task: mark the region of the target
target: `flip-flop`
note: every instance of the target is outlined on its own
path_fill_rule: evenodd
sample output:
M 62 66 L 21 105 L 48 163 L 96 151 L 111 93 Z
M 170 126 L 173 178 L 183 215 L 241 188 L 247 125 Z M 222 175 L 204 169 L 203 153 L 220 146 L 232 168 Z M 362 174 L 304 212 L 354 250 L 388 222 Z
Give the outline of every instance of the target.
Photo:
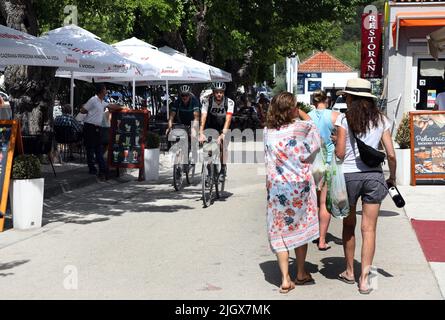
M 373 290 L 372 288 L 367 288 L 369 289 L 363 290 L 359 289 L 359 293 L 362 294 L 366 295 L 370 294 Z
M 284 288 L 281 286 L 280 285 L 279 292 L 282 294 L 286 294 L 290 291 L 294 289 L 295 289 L 295 285 L 292 281 L 291 284 L 288 288 Z
M 306 285 L 311 285 L 315 284 L 315 280 L 313 279 L 311 275 L 310 275 L 304 279 L 300 280 L 297 277 L 295 280 L 295 285 L 301 286 Z
M 346 278 L 343 274 L 339 274 L 337 278 L 339 280 L 345 283 L 350 284 L 355 284 L 355 280 L 353 280 Z
M 322 248 L 318 247 L 318 250 L 321 251 L 326 251 L 330 249 L 332 247 L 330 245 L 326 244 L 326 247 Z

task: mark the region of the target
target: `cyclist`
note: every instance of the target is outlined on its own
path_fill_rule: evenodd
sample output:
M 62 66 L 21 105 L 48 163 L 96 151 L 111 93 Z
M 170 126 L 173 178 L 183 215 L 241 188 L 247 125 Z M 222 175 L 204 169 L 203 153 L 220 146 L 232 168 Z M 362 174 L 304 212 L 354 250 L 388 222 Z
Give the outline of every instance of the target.
M 221 164 L 220 181 L 222 182 L 225 180 L 227 171 L 226 165 L 228 157 L 228 145 L 230 140 L 229 136 L 226 140 L 226 136 L 229 132 L 235 105 L 234 101 L 226 97 L 225 94 L 226 85 L 222 82 L 217 82 L 212 84 L 213 93 L 206 99 L 202 100 L 200 136 L 199 138 L 200 142 L 206 141 L 206 137 L 204 134 L 204 129 L 214 129 L 219 132 L 218 143 L 223 148 L 223 157 L 221 157 Z
M 173 103 L 170 111 L 170 115 L 168 123 L 168 127 L 166 131 L 166 135 L 168 136 L 172 129 L 174 123 L 180 124 L 192 129 L 191 132 L 192 137 L 197 137 L 197 131 L 199 126 L 200 114 L 201 105 L 199 101 L 193 94 L 189 85 L 183 85 L 179 88 L 180 98 Z M 191 138 L 189 135 L 189 151 L 191 148 Z M 193 159 L 197 159 L 197 154 L 193 154 Z

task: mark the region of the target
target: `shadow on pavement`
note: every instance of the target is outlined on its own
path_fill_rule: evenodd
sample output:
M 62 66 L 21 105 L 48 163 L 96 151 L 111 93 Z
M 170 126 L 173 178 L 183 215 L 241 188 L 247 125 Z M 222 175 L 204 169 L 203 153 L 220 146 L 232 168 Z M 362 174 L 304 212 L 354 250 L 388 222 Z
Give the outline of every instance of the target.
M 269 261 L 262 263 L 259 265 L 264 275 L 264 279 L 268 282 L 278 287 L 281 285 L 281 274 L 277 260 Z M 297 269 L 296 262 L 295 258 L 290 257 L 289 269 L 289 273 L 292 280 L 295 280 L 297 273 Z M 306 261 L 305 266 L 306 271 L 312 274 L 319 272 L 318 265 L 311 263 Z
M 28 263 L 31 260 L 20 260 L 16 261 L 7 263 L 0 263 L 0 271 L 9 270 L 21 265 Z M 12 275 L 14 275 L 14 273 L 0 273 L 0 277 L 6 277 Z
M 332 280 L 336 280 L 339 274 L 345 271 L 346 267 L 345 262 L 345 257 L 329 257 L 321 259 L 323 266 L 319 271 L 325 278 Z M 356 282 L 360 276 L 360 272 L 361 264 L 357 260 L 354 260 L 354 268 L 355 276 Z
M 345 261 L 344 257 L 328 257 L 330 258 L 325 258 L 320 261 L 323 263 L 323 268 L 319 272 L 328 279 L 334 280 L 338 278 L 336 277 L 346 269 Z M 355 278 L 358 282 L 360 276 L 361 270 L 361 263 L 354 259 L 354 268 Z M 394 276 L 381 268 L 377 268 L 378 273 L 385 277 L 392 277 Z
M 379 213 L 379 217 L 390 217 L 399 216 L 400 214 L 396 212 L 392 211 L 382 210 Z M 361 216 L 362 215 L 362 211 L 357 211 L 356 214 Z
M 343 244 L 342 239 L 337 237 L 330 233 L 327 233 L 326 238 L 326 240 L 329 244 L 329 242 L 333 242 L 337 245 L 341 245 Z M 317 240 L 315 240 L 311 242 L 318 245 L 319 239 L 315 239 Z
M 184 199 L 196 198 L 200 196 L 201 192 L 193 190 L 186 190 L 182 192 L 178 192 L 155 189 L 157 187 L 140 184 L 135 192 L 134 186 L 121 186 L 106 189 L 106 187 L 98 191 L 88 194 L 82 195 L 66 203 L 53 207 L 46 208 L 43 217 L 43 225 L 58 222 L 80 224 L 84 225 L 88 224 L 104 222 L 114 217 L 121 216 L 126 213 L 175 213 L 179 211 L 189 210 L 191 213 L 194 208 L 190 206 L 169 204 L 173 201 L 180 201 Z M 170 203 L 167 205 L 163 205 L 167 199 Z

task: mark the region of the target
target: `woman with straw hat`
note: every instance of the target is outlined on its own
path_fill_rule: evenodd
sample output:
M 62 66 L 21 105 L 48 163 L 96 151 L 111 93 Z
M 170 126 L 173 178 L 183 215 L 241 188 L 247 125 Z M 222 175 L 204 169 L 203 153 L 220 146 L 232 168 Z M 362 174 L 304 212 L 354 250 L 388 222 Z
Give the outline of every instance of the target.
M 362 248 L 361 275 L 359 281 L 359 293 L 368 295 L 373 289 L 370 285 L 368 276 L 375 252 L 376 226 L 381 204 L 388 193 L 387 182 L 395 185 L 396 159 L 390 130 L 391 126 L 390 121 L 379 110 L 374 99 L 376 98 L 371 92 L 371 83 L 367 80 L 358 78 L 349 80 L 345 89 L 338 93 L 346 95 L 346 101 L 348 108 L 345 114 L 341 114 L 336 121 L 337 131 L 335 152 L 337 157 L 343 161 L 343 168 L 351 211 L 349 216 L 343 220 L 343 242 L 346 264 L 346 270 L 338 276 L 338 279 L 349 284 L 355 284 L 354 273 L 355 233 L 356 219 L 356 206 L 359 196 L 362 200 L 362 216 L 361 227 L 363 243 Z M 370 167 L 361 158 L 357 143 L 358 139 L 376 150 L 382 142 L 388 160 L 390 175 L 386 183 L 381 165 Z

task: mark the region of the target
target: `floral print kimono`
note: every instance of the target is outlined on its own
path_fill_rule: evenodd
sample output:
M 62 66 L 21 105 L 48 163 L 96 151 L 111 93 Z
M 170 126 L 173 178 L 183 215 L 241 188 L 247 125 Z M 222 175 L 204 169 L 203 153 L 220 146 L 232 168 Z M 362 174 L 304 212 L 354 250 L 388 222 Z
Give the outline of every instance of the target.
M 292 250 L 306 244 L 319 237 L 319 228 L 317 204 L 316 186 L 311 172 L 312 162 L 321 145 L 321 139 L 316 126 L 312 121 L 302 121 L 298 120 L 290 124 L 282 127 L 278 130 L 265 128 L 264 135 L 266 171 L 267 175 L 267 221 L 268 235 L 271 248 L 274 253 Z

